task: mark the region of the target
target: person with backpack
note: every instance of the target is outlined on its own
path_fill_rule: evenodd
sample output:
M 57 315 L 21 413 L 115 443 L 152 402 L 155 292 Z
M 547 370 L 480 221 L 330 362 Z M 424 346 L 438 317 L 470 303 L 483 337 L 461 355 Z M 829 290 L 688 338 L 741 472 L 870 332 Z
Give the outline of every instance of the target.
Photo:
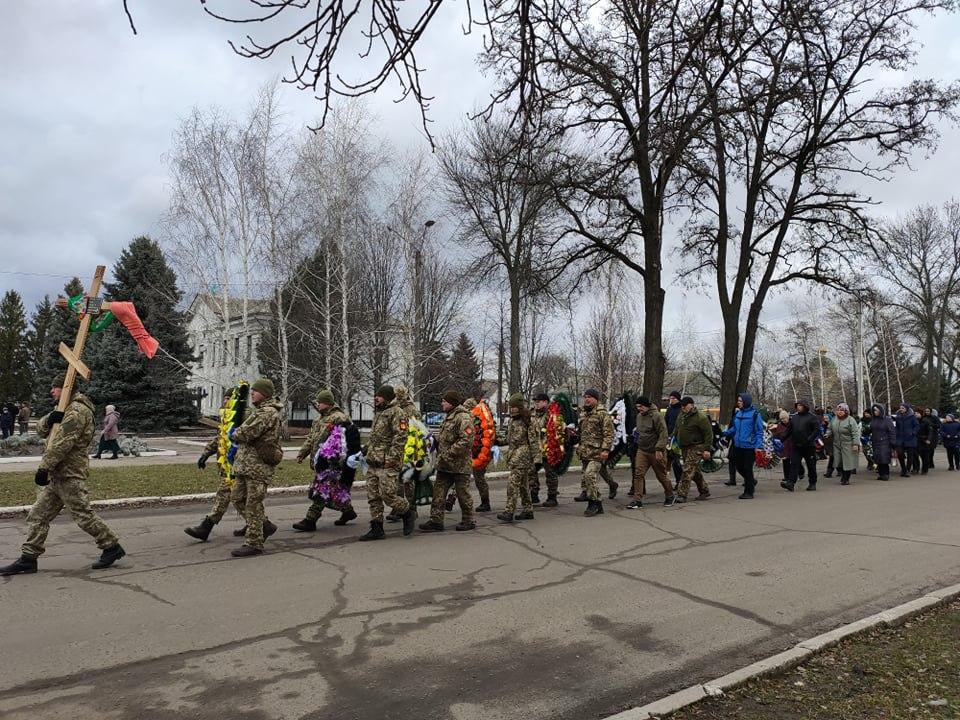
M 753 469 L 757 450 L 762 449 L 764 441 L 764 423 L 759 411 L 752 405 L 752 396 L 748 393 L 740 393 L 737 398 L 736 409 L 731 425 L 724 431 L 724 435 L 732 440 L 730 452 L 731 463 L 744 479 L 744 492 L 738 497 L 742 499 L 753 499 L 756 485 Z
M 276 466 L 281 462 L 283 453 L 280 441 L 282 405 L 275 397 L 274 383 L 266 378 L 262 378 L 250 385 L 250 398 L 254 409 L 239 427 L 232 431 L 232 440 L 238 447 L 233 467 L 236 479 L 232 499 L 236 507 L 246 521 L 246 533 L 243 545 L 230 553 L 235 557 L 247 557 L 263 554 L 265 515 L 264 504 L 267 488 L 273 478 Z

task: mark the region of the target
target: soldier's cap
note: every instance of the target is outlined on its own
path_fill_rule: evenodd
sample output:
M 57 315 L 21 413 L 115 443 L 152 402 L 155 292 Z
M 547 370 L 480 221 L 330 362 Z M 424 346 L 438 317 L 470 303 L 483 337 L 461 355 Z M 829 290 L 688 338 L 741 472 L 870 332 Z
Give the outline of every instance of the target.
M 508 404 L 509 407 L 515 407 L 523 409 L 526 403 L 524 397 L 521 393 L 514 393 L 509 397 Z
M 265 398 L 270 399 L 274 396 L 275 392 L 274 382 L 267 378 L 260 378 L 250 386 L 252 391 L 256 391 L 263 395 Z
M 679 401 L 682 397 L 681 392 L 678 390 L 674 390 L 670 393 L 669 397 L 671 397 L 675 398 Z
M 395 397 L 395 392 L 393 387 L 389 385 L 383 385 L 376 390 L 375 396 L 379 397 L 388 402 L 394 401 Z
M 549 401 L 550 399 L 548 393 L 540 392 L 533 397 L 534 401 Z
M 51 388 L 63 388 L 65 384 L 66 380 L 65 374 L 61 374 L 53 379 L 51 383 Z
M 455 390 L 448 390 L 443 395 L 442 399 L 451 405 L 457 406 L 463 403 L 463 398 L 461 394 Z
M 648 407 L 652 407 L 651 401 L 648 397 L 644 396 L 639 396 L 636 400 L 635 404 L 639 406 Z
M 323 389 L 318 392 L 315 398 L 315 402 L 318 404 L 324 404 L 330 406 L 335 405 L 335 399 L 332 392 L 328 389 Z
M 583 397 L 592 397 L 599 401 L 600 399 L 600 394 L 598 390 L 594 388 L 589 388 L 583 392 Z
M 681 406 L 693 405 L 695 403 L 694 399 L 690 396 L 684 396 L 680 401 Z

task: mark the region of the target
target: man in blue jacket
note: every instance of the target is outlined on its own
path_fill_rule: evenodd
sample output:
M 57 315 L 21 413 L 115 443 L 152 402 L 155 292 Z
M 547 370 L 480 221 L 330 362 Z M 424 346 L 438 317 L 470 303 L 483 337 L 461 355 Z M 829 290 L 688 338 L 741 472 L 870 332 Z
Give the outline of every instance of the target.
M 918 444 L 919 422 L 912 407 L 906 403 L 902 403 L 895 418 L 896 430 L 896 445 L 898 460 L 901 470 L 900 477 L 910 477 L 910 469 L 919 464 Z
M 752 396 L 748 393 L 741 393 L 738 397 L 733 422 L 724 432 L 725 436 L 732 438 L 730 455 L 737 472 L 744 478 L 744 492 L 738 497 L 742 499 L 753 499 L 756 483 L 753 470 L 756 450 L 763 448 L 764 434 L 764 424 L 761 415 L 752 404 Z
M 676 423 L 681 413 L 681 407 L 680 402 L 682 395 L 679 390 L 674 390 L 669 394 L 668 405 L 665 411 L 664 418 L 667 428 L 668 436 L 672 438 L 675 434 Z M 678 458 L 673 457 L 671 463 L 675 480 L 674 485 L 675 489 L 679 484 L 682 473 L 682 466 Z

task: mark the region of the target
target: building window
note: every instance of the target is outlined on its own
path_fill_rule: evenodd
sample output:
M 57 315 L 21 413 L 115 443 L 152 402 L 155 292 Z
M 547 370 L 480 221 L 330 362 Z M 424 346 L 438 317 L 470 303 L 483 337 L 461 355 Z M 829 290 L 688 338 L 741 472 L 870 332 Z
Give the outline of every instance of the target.
M 205 367 L 204 363 L 205 359 L 205 348 L 201 347 L 199 352 L 198 359 L 198 365 L 201 369 Z
M 248 365 L 252 362 L 253 352 L 253 336 L 249 334 L 246 338 L 246 364 Z
M 228 362 L 228 342 L 225 338 L 222 342 L 222 349 L 221 366 L 227 366 Z
M 234 355 L 233 364 L 238 365 L 240 361 L 240 357 L 241 349 L 240 343 L 241 341 L 239 336 L 234 338 Z

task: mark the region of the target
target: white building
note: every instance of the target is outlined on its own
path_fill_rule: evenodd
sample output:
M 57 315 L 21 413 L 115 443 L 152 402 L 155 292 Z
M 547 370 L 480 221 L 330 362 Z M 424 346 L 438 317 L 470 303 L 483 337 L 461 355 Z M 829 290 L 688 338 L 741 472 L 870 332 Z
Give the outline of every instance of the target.
M 243 299 L 230 297 L 225 308 L 223 298 L 208 294 L 196 294 L 187 310 L 187 332 L 196 362 L 192 364 L 188 385 L 201 396 L 200 412 L 205 416 L 216 416 L 225 390 L 235 386 L 239 380 L 254 381 L 259 375 L 258 348 L 262 331 L 269 323 L 271 317 L 269 301 L 247 299 L 246 324 L 244 320 Z M 225 309 L 228 320 L 224 319 Z

